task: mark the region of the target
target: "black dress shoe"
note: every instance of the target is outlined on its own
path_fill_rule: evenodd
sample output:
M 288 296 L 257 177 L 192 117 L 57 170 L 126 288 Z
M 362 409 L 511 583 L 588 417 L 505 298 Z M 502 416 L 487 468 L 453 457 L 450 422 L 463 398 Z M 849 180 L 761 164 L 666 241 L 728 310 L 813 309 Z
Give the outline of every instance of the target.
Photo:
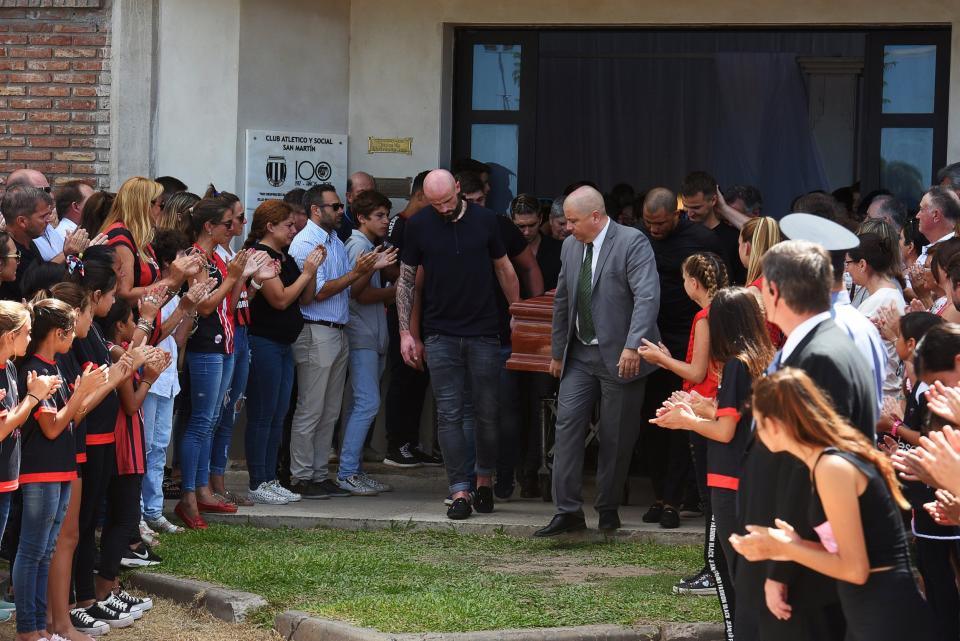
M 617 510 L 605 510 L 600 512 L 599 516 L 598 529 L 602 531 L 615 531 L 621 527 L 621 522 Z
M 554 536 L 586 529 L 585 518 L 581 515 L 572 514 L 566 513 L 561 513 L 554 516 L 550 523 L 547 526 L 536 531 L 533 536 L 541 538 Z

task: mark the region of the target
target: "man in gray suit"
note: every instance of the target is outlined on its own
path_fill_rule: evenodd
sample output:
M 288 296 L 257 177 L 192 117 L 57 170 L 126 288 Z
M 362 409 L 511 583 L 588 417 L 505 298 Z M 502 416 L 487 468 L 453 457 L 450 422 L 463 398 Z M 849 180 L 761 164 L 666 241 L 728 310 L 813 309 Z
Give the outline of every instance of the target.
M 596 508 L 600 515 L 599 529 L 612 531 L 620 527 L 618 509 L 639 427 L 638 418 L 643 399 L 646 376 L 655 368 L 641 361 L 637 351 L 643 338 L 656 342 L 660 339 L 656 323 L 659 306 L 659 280 L 650 243 L 639 230 L 619 225 L 607 217 L 602 196 L 595 188 L 584 186 L 571 193 L 564 202 L 565 223 L 572 234 L 562 243 L 562 263 L 553 310 L 551 374 L 560 378 L 553 469 L 553 494 L 558 513 L 548 525 L 535 533 L 537 537 L 546 537 L 586 528 L 582 505 L 582 475 L 585 434 L 597 399 L 601 401 Z

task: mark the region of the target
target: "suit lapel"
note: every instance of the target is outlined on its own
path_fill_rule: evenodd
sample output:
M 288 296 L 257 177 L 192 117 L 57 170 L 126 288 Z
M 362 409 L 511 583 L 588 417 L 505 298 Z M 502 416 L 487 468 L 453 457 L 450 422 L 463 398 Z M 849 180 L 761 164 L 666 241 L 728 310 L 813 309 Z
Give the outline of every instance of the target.
M 611 219 L 609 222 L 609 226 L 601 247 L 596 268 L 593 273 L 593 287 L 595 288 L 600 274 L 609 255 L 612 250 L 612 246 L 616 235 L 616 230 L 619 225 Z
M 782 364 L 783 367 L 793 366 L 797 359 L 799 359 L 806 347 L 814 338 L 819 332 L 826 328 L 828 323 L 832 325 L 832 320 L 826 319 L 817 325 L 809 332 L 805 336 Z

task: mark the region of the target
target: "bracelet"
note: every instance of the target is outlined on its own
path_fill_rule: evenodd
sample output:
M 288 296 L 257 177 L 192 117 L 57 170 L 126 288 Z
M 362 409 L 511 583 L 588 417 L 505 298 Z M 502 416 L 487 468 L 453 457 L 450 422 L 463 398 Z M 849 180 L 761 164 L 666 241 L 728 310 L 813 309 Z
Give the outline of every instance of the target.
M 26 396 L 34 398 L 37 402 L 37 404 L 40 404 L 41 402 L 39 398 L 40 397 L 38 397 L 32 393 L 27 393 L 27 395 Z
M 137 322 L 136 328 L 141 330 L 148 334 L 152 334 L 155 325 L 151 322 L 142 319 Z
M 152 387 L 153 381 L 148 380 L 144 379 L 142 382 L 147 385 Z
M 897 438 L 897 434 L 900 427 L 903 426 L 903 421 L 897 418 L 894 422 L 890 432 L 892 437 Z
M 254 289 L 258 291 L 262 289 L 263 285 L 262 283 L 258 283 L 255 279 L 251 278 L 250 283 L 250 284 Z

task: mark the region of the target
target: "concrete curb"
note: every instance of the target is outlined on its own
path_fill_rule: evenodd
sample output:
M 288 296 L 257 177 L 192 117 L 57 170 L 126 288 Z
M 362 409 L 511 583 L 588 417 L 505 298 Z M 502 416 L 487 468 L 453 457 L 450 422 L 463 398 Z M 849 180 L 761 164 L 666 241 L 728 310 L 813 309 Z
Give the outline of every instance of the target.
M 542 525 L 517 525 L 471 521 L 451 521 L 446 519 L 435 521 L 337 517 L 289 515 L 285 516 L 246 514 L 218 514 L 210 513 L 203 516 L 207 521 L 235 525 L 245 525 L 261 528 L 282 528 L 311 529 L 319 527 L 346 530 L 381 530 L 395 528 L 407 528 L 423 530 L 454 531 L 466 534 L 502 534 L 523 538 L 531 537 Z M 562 540 L 577 542 L 603 541 L 612 538 L 627 542 L 650 542 L 669 545 L 702 545 L 703 535 L 701 531 L 655 530 L 622 530 L 612 535 L 602 533 L 598 530 L 589 529 L 584 531 L 564 536 Z
M 239 623 L 244 621 L 249 613 L 267 606 L 268 602 L 261 596 L 251 593 L 227 589 L 210 583 L 153 573 L 135 572 L 125 579 L 128 584 L 141 590 L 186 605 L 204 608 L 217 618 L 230 623 Z
M 371 628 L 358 627 L 344 622 L 316 617 L 305 612 L 289 610 L 275 616 L 274 629 L 287 641 L 720 641 L 724 638 L 723 625 L 706 623 L 623 626 L 612 625 L 479 631 L 460 633 L 384 633 Z M 127 583 L 141 590 L 179 603 L 203 608 L 219 619 L 232 623 L 243 622 L 248 613 L 268 605 L 267 601 L 256 594 L 226 589 L 210 583 L 159 574 L 138 572 L 130 575 Z

